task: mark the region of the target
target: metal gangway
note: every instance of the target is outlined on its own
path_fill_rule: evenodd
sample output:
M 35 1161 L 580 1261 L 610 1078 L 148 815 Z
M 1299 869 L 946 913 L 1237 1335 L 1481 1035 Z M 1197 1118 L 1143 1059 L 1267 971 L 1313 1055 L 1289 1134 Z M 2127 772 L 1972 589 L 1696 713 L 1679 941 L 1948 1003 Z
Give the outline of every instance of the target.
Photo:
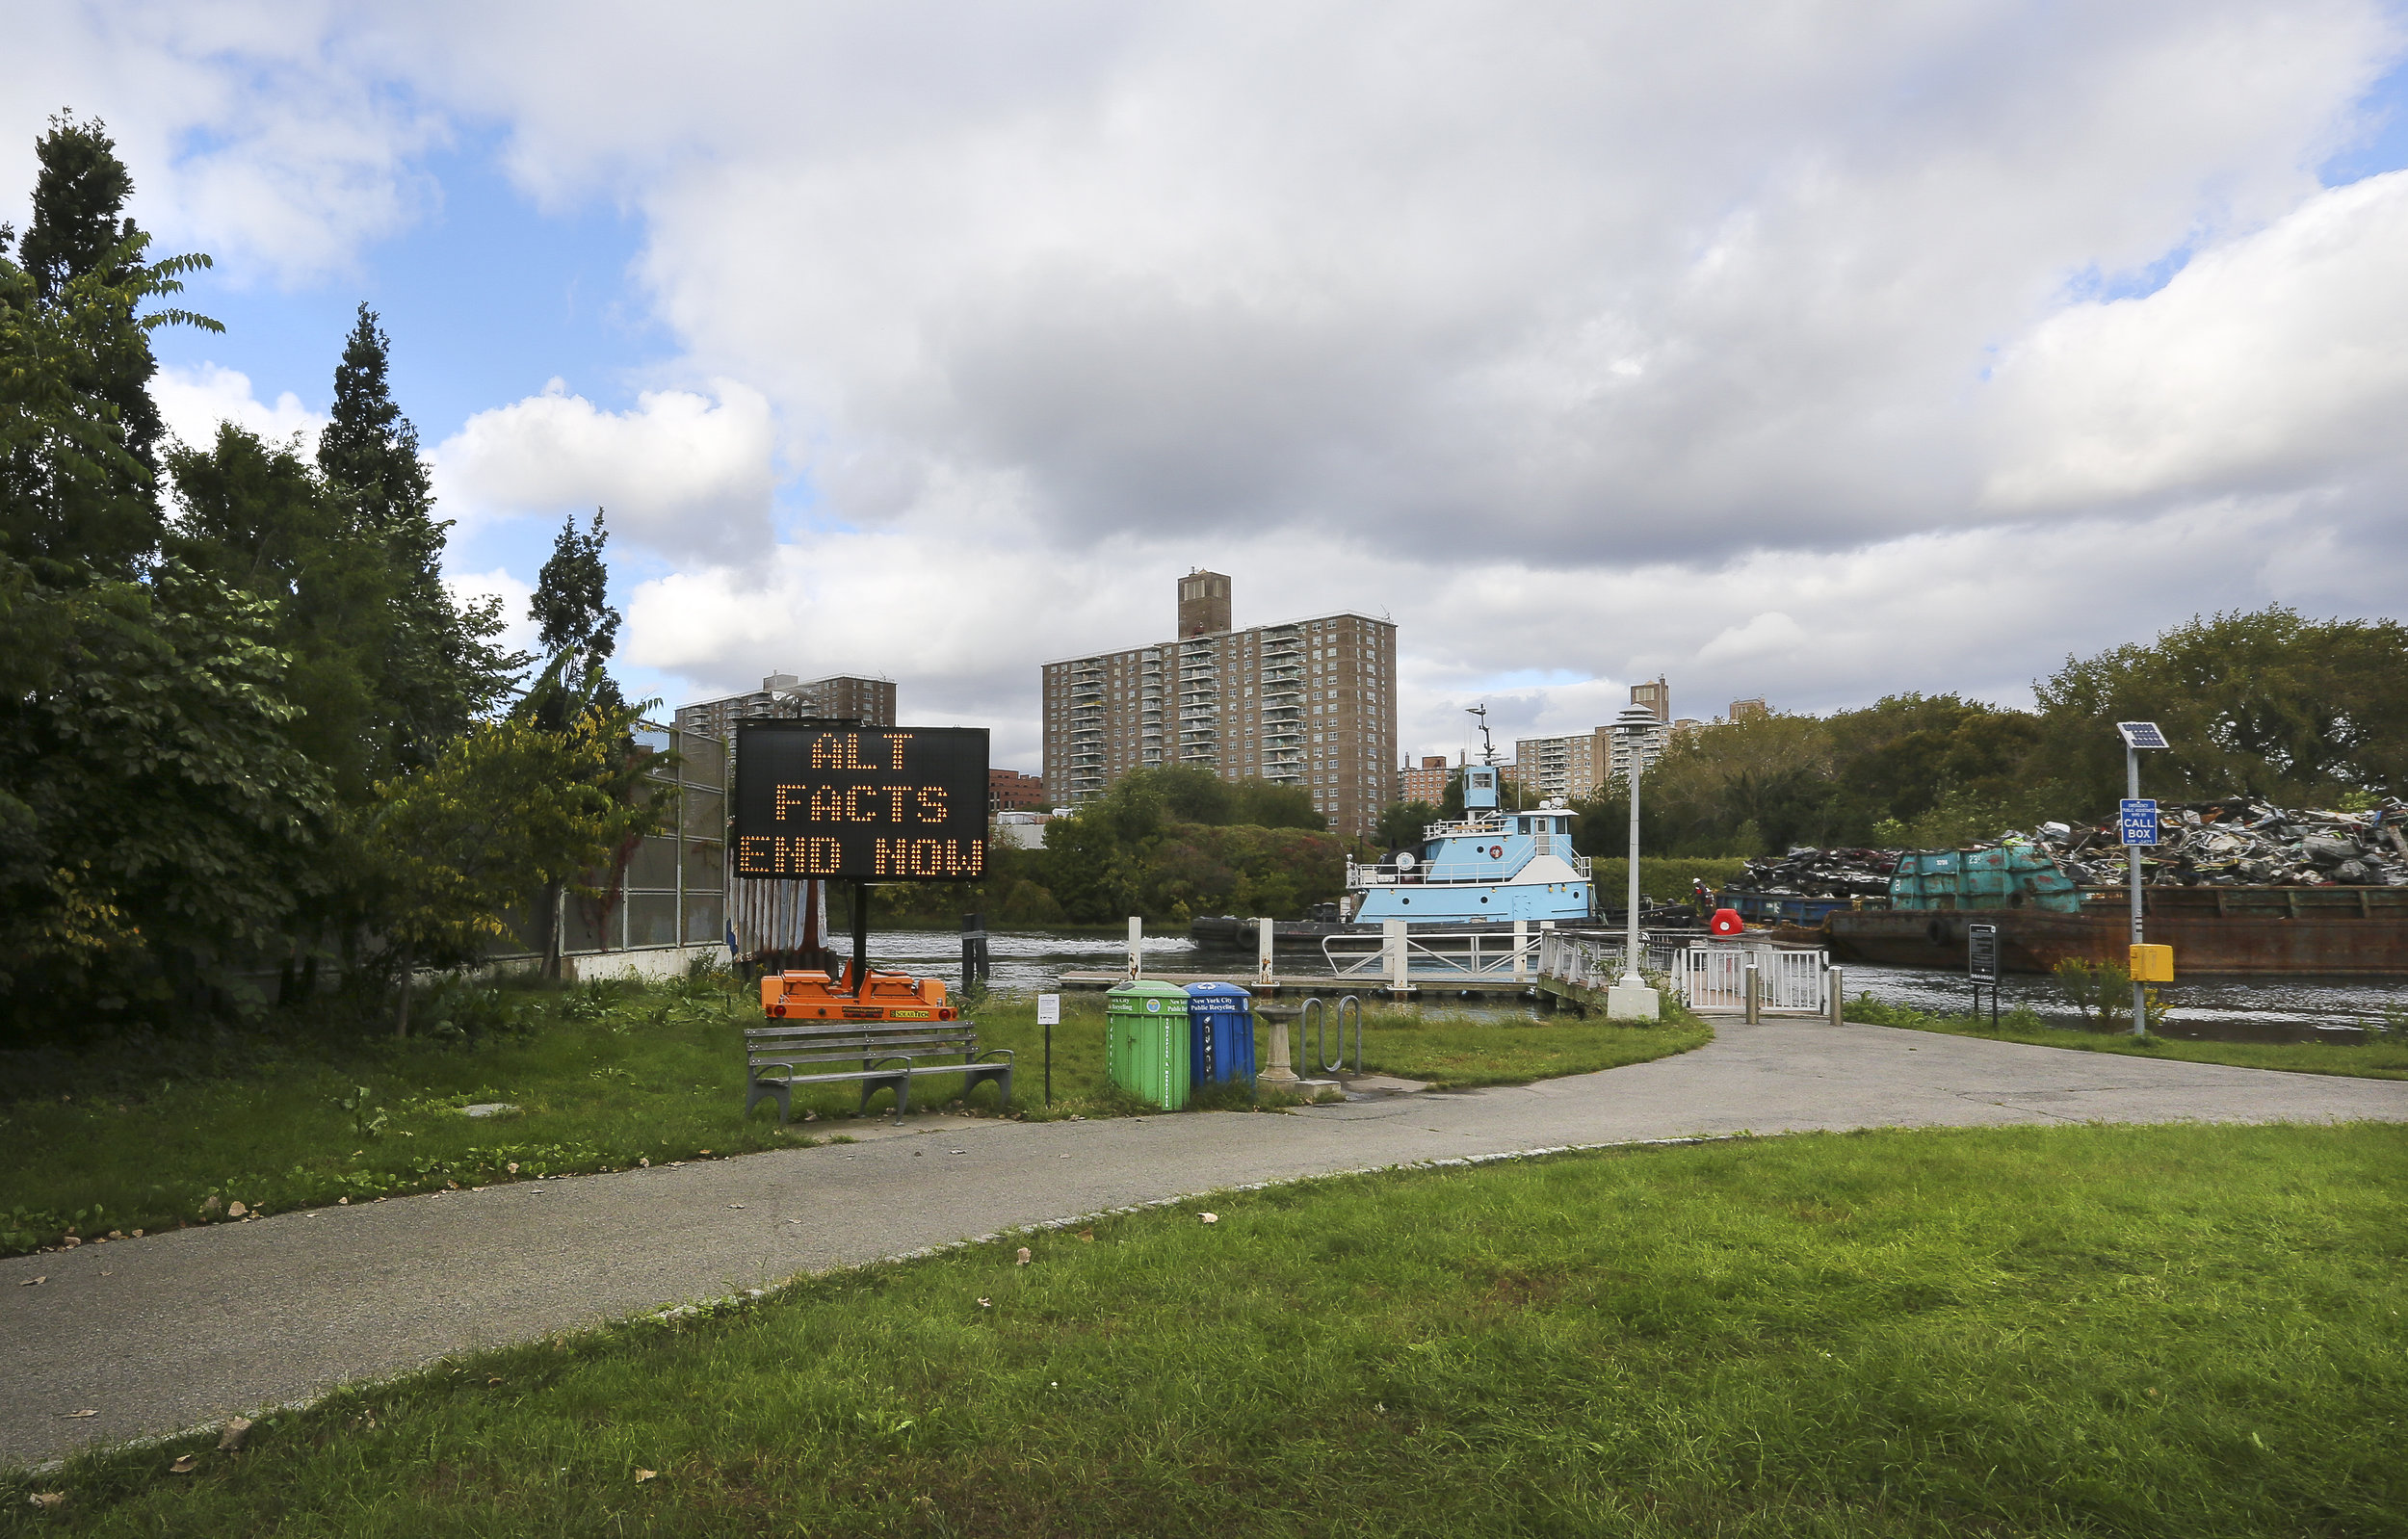
M 1325 960 L 1336 978 L 1432 982 L 1529 982 L 1536 975 L 1542 942 L 1553 935 L 1552 927 L 1533 930 L 1526 921 L 1516 921 L 1508 930 L 1503 926 L 1448 931 L 1410 930 L 1401 922 L 1390 922 L 1381 932 L 1324 936 L 1322 943 Z

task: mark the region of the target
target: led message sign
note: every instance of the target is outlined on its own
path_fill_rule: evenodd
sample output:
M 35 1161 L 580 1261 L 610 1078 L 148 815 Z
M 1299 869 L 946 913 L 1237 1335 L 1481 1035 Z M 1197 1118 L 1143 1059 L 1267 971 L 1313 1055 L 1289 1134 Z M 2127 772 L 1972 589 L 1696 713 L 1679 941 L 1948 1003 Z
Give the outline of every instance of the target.
M 848 878 L 877 880 L 960 880 L 982 876 L 986 855 L 989 734 L 984 728 L 838 729 L 771 719 L 739 723 L 732 806 L 736 875 L 750 878 Z

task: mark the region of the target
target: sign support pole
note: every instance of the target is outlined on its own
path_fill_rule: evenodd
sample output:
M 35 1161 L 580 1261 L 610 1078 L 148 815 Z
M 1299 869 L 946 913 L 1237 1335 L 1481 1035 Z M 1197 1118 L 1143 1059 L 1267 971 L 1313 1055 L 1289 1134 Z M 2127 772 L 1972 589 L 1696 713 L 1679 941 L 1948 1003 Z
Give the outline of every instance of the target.
M 867 999 L 867 957 L 869 929 L 870 885 L 867 880 L 856 880 L 853 885 L 852 923 L 852 964 L 856 998 Z
M 2144 941 L 2144 905 L 2141 846 L 2134 844 L 2128 850 L 2130 865 L 2131 944 L 2137 946 Z M 2146 1037 L 2146 985 L 2135 979 L 2133 984 L 2133 1035 Z M 2137 747 L 2127 742 L 2128 796 L 2133 801 L 2140 799 Z

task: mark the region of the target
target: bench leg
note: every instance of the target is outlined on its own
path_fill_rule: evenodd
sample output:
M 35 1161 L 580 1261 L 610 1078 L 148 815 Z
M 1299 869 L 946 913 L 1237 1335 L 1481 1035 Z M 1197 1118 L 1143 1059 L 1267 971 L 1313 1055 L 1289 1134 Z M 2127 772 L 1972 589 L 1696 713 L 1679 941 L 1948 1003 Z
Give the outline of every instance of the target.
M 1008 1064 L 990 1064 L 967 1069 L 963 1099 L 965 1103 L 980 1084 L 992 1083 L 999 1088 L 999 1112 L 1008 1112 L 1011 1094 L 1012 1067 Z
M 882 1088 L 893 1088 L 896 1098 L 896 1112 L 899 1116 L 908 1113 L 910 1074 L 899 1073 L 890 1076 L 862 1080 L 860 1108 L 863 1114 L 867 1114 L 872 1098 Z
M 752 1081 L 748 1084 L 747 1097 L 744 1110 L 746 1117 L 756 1105 L 764 1098 L 774 1098 L 777 1103 L 779 1123 L 783 1125 L 790 1120 L 790 1086 Z

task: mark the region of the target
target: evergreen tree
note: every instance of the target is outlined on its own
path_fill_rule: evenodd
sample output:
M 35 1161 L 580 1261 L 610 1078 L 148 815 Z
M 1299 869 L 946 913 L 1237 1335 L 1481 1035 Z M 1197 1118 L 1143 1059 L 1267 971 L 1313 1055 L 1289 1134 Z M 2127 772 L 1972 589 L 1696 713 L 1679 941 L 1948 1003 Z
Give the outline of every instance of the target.
M 393 400 L 389 383 L 390 341 L 363 301 L 336 370 L 331 418 L 320 440 L 316 463 L 327 483 L 352 498 L 355 538 L 376 548 L 392 574 L 391 623 L 376 665 L 384 709 L 378 750 L 380 774 L 431 765 L 446 743 L 494 705 L 528 659 L 502 655 L 491 640 L 502 629 L 498 600 L 462 607 L 442 583 L 440 566 L 448 520 L 436 520 L 429 477 L 414 427 Z
M 530 614 L 539 625 L 538 645 L 550 661 L 518 708 L 517 714 L 544 730 L 559 733 L 590 713 L 634 720 L 606 665 L 614 651 L 620 614 L 607 603 L 608 575 L 603 509 L 597 508 L 587 532 L 580 534 L 573 518 L 565 520 L 531 598 Z M 545 977 L 558 977 L 561 970 L 561 909 L 567 883 L 563 877 L 550 881 L 536 916 Z M 625 759 L 634 760 L 631 739 L 623 744 Z
M 80 123 L 64 112 L 51 117 L 49 131 L 36 143 L 39 170 L 30 221 L 19 248 L 19 261 L 33 278 L 41 302 L 60 303 L 74 279 L 97 274 L 113 284 L 122 282 L 136 264 L 123 251 L 128 243 L 146 240 L 132 219 L 120 217 L 133 190 L 133 179 L 98 117 Z M 166 430 L 147 387 L 157 369 L 144 331 L 120 326 L 95 359 L 97 392 L 116 406 L 127 450 L 146 470 L 157 471 L 156 449 Z
M 28 268 L 0 255 L 0 554 L 30 563 L 42 583 L 135 577 L 156 553 L 162 534 L 150 452 L 159 434 L 145 384 L 153 371 L 147 333 L 161 325 L 187 324 L 221 331 L 216 322 L 173 308 L 139 313 L 144 303 L 181 291 L 183 274 L 210 265 L 207 256 L 186 255 L 146 263 L 147 237 L 113 213 L 130 182 L 97 126 L 56 122 L 38 147 L 41 164 L 35 222 L 18 248 Z

